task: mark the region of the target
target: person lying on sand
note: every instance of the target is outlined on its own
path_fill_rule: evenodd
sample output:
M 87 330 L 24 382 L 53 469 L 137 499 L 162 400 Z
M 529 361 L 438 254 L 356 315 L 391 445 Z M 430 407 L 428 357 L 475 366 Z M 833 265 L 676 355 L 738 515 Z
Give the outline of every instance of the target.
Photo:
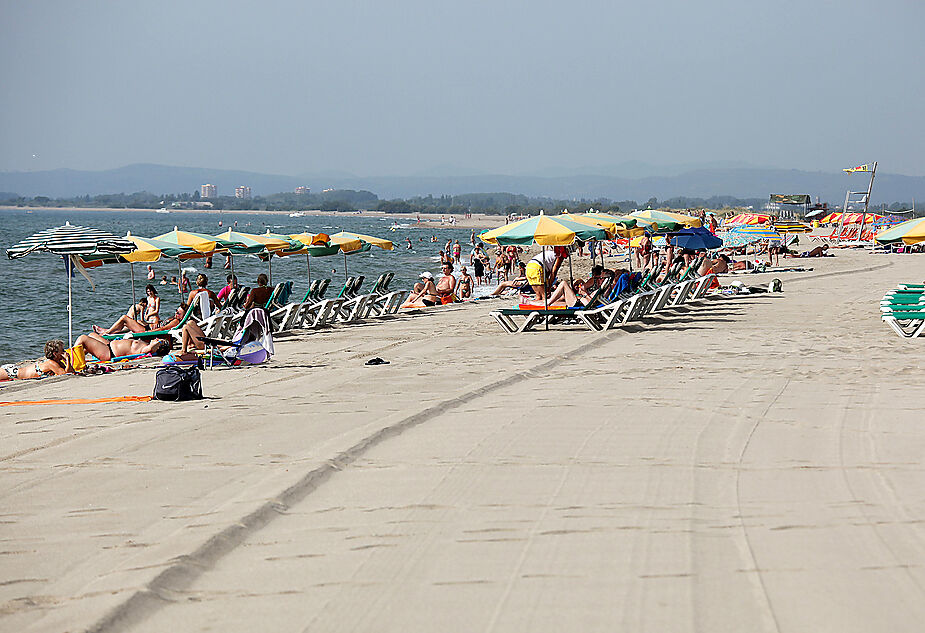
M 829 246 L 828 244 L 824 244 L 816 247 L 809 251 L 800 254 L 799 257 L 803 258 L 812 257 L 822 257 L 829 256 L 827 253 Z
M 47 375 L 60 375 L 74 372 L 69 357 L 65 352 L 65 346 L 63 340 L 51 340 L 45 343 L 44 358 L 21 365 L 13 364 L 0 365 L 0 380 L 17 380 L 38 378 Z
M 171 343 L 165 339 L 155 338 L 148 341 L 137 339 L 120 339 L 108 341 L 97 333 L 83 334 L 77 340 L 75 345 L 82 345 L 86 351 L 92 354 L 101 361 L 109 361 L 114 358 L 126 356 L 149 354 L 157 356 L 165 356 L 171 348 Z
M 95 325 L 93 327 L 94 334 L 103 335 L 108 335 L 126 332 L 139 333 L 148 331 L 148 326 L 144 323 L 128 316 L 123 314 L 110 328 L 105 329 Z M 172 317 L 166 321 L 160 322 L 159 327 L 164 330 L 170 329 L 179 324 L 187 310 L 187 304 L 181 303 Z

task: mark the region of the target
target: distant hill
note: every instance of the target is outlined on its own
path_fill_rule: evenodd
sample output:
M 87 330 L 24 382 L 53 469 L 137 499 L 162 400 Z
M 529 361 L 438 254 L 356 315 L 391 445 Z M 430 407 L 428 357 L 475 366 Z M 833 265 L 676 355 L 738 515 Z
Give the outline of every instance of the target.
M 718 167 L 631 178 L 608 175 L 517 176 L 501 175 L 445 175 L 442 168 L 429 175 L 401 177 L 355 177 L 344 174 L 308 175 L 301 177 L 261 174 L 253 172 L 140 164 L 105 171 L 81 171 L 66 169 L 30 172 L 0 172 L 0 191 L 15 192 L 22 196 L 65 197 L 146 191 L 158 194 L 192 192 L 205 183 L 216 184 L 221 195 L 231 195 L 235 186 L 250 185 L 254 196 L 294 190 L 295 186 L 309 186 L 314 194 L 330 188 L 373 191 L 382 199 L 405 198 L 422 195 L 456 195 L 475 192 L 500 191 L 559 199 L 602 198 L 645 201 L 653 196 L 661 200 L 678 196 L 695 197 L 727 196 L 764 199 L 771 193 L 805 193 L 831 203 L 841 204 L 848 188 L 864 189 L 867 181 L 866 175 L 747 167 Z M 877 176 L 871 203 L 925 200 L 925 178 L 882 173 Z

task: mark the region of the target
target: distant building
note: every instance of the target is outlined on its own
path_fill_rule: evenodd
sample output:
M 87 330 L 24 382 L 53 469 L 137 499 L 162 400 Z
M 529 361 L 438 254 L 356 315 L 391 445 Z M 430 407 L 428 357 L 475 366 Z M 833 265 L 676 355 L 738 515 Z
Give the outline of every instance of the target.
M 294 193 L 297 195 L 306 195 L 310 194 L 311 190 L 309 187 L 301 186 L 295 188 Z
M 329 188 L 327 189 L 323 189 L 323 193 L 326 193 L 335 191 L 335 189 L 333 188 Z
M 215 185 L 209 184 L 201 184 L 200 198 L 217 198 L 217 189 Z
M 251 188 L 248 186 L 242 186 L 235 187 L 235 197 L 239 199 L 251 199 Z

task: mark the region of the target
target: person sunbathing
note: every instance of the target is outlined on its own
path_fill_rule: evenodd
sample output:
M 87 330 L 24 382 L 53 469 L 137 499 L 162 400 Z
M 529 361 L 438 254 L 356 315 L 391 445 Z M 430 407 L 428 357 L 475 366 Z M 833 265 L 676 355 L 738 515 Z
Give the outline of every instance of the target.
M 414 287 L 405 304 L 406 305 L 419 302 L 426 306 L 433 306 L 440 303 L 440 298 L 433 280 L 433 276 L 430 272 L 424 271 L 420 277 L 421 281 L 417 282 Z
M 137 339 L 120 339 L 108 341 L 96 332 L 82 335 L 76 340 L 75 345 L 82 345 L 85 350 L 101 361 L 109 361 L 115 358 L 138 355 L 150 354 L 156 356 L 165 356 L 171 348 L 171 343 L 165 339 L 155 338 L 148 341 Z
M 827 251 L 830 245 L 824 244 L 816 247 L 809 251 L 800 254 L 800 258 L 815 257 L 823 257 L 828 256 Z
M 69 357 L 65 352 L 65 346 L 63 340 L 51 340 L 45 343 L 44 352 L 44 358 L 21 365 L 13 363 L 0 366 L 0 380 L 18 380 L 39 378 L 48 375 L 61 375 L 67 373 L 74 373 Z
M 192 305 L 196 298 L 201 293 L 206 293 L 210 303 L 210 310 L 213 311 L 220 309 L 220 301 L 213 291 L 207 288 L 208 282 L 208 277 L 204 274 L 199 274 L 196 279 L 197 287 L 189 293 L 186 303 Z
M 515 290 L 522 293 L 533 292 L 532 286 L 528 282 L 526 274 L 526 264 L 522 262 L 518 262 L 519 270 L 519 275 L 515 278 L 509 281 L 502 281 L 490 294 L 490 296 L 498 296 L 508 290 Z
M 108 335 L 126 332 L 136 333 L 140 333 L 148 331 L 148 324 L 123 314 L 111 327 L 105 329 L 95 325 L 92 326 L 93 332 L 99 335 Z M 159 323 L 159 327 L 163 330 L 168 330 L 178 325 L 182 319 L 186 312 L 188 307 L 185 303 L 181 303 L 173 316 L 169 320 Z
M 730 259 L 725 254 L 721 254 L 715 259 L 705 258 L 698 272 L 698 276 L 704 276 L 710 274 L 720 274 L 728 272 Z

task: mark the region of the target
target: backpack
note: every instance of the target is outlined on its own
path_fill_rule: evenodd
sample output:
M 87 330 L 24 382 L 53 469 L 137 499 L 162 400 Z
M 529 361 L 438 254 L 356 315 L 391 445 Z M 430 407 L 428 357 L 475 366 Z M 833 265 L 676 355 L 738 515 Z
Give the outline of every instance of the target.
M 175 365 L 167 365 L 157 369 L 153 398 L 158 400 L 173 401 L 180 401 L 202 399 L 201 378 L 198 366 L 194 365 L 186 367 Z

